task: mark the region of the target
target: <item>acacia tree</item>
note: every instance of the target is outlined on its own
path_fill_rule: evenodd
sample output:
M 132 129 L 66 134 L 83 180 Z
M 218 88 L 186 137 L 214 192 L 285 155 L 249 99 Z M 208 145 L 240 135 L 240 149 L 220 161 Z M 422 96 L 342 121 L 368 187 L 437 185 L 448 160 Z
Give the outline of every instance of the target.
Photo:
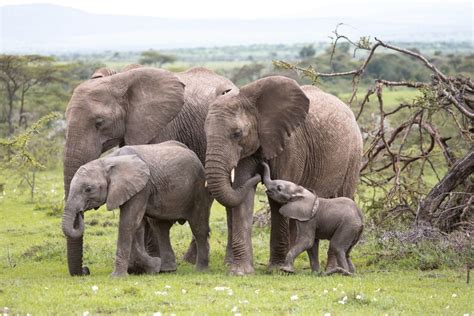
M 166 55 L 154 50 L 150 50 L 142 52 L 140 58 L 138 62 L 139 64 L 150 65 L 156 65 L 159 67 L 166 63 L 171 63 L 175 61 L 176 61 L 176 57 L 172 55 Z
M 389 216 L 393 218 L 403 216 L 411 218 L 418 227 L 435 227 L 447 232 L 457 229 L 474 231 L 474 216 L 473 207 L 474 186 L 471 178 L 474 171 L 473 121 L 474 117 L 474 86 L 472 80 L 461 75 L 448 76 L 442 72 L 424 56 L 417 51 L 410 50 L 389 44 L 376 38 L 373 44 L 367 36 L 355 42 L 343 35 L 339 34 L 336 27 L 334 41 L 332 47 L 331 59 L 335 52 L 339 41 L 344 41 L 356 50 L 368 51 L 358 68 L 346 71 L 324 73 L 318 72 L 314 66 L 303 67 L 283 61 L 274 61 L 275 66 L 294 70 L 316 82 L 323 78 L 348 77 L 352 78 L 352 93 L 348 101 L 349 105 L 356 109 L 356 116 L 364 136 L 365 147 L 363 156 L 364 160 L 361 169 L 361 179 L 372 191 L 369 208 L 382 220 Z M 431 78 L 426 81 L 391 81 L 380 78 L 363 94 L 358 93 L 361 80 L 379 48 L 412 57 L 431 71 Z M 403 103 L 389 110 L 384 103 L 383 92 L 386 87 L 405 87 L 419 90 L 420 96 L 415 98 L 411 103 Z M 376 95 L 377 105 L 376 112 L 366 116 L 366 122 L 360 122 L 372 95 Z M 434 185 L 430 183 L 428 173 L 432 173 L 437 180 Z M 398 125 L 392 126 L 396 115 L 401 121 Z M 444 135 L 447 125 L 451 131 L 449 136 Z
M 8 123 L 8 134 L 12 135 L 15 129 L 15 125 L 13 119 L 16 104 L 18 108 L 18 128 L 22 125 L 26 127 L 27 123 L 25 112 L 25 97 L 32 87 L 45 84 L 56 80 L 54 75 L 55 69 L 52 63 L 55 60 L 51 57 L 36 55 L 8 55 L 4 54 L 0 56 L 0 83 L 6 98 L 6 104 L 3 104 L 4 107 L 2 121 Z

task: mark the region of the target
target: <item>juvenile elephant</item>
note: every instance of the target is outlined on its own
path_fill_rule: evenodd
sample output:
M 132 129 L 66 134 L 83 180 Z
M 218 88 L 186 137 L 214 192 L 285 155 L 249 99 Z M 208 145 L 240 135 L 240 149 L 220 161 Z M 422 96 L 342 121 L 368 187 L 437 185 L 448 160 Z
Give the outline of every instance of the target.
M 355 273 L 355 268 L 350 258 L 350 252 L 361 236 L 363 229 L 363 215 L 353 200 L 344 197 L 328 199 L 321 198 L 303 187 L 289 181 L 279 180 L 271 180 L 269 165 L 263 162 L 264 170 L 263 178 L 267 195 L 273 200 L 283 205 L 279 210 L 281 215 L 296 220 L 297 233 L 295 242 L 286 256 L 285 263 L 280 269 L 287 272 L 294 272 L 293 264 L 296 257 L 305 250 L 310 250 L 315 244 L 314 255 L 309 254 L 312 271 L 319 271 L 318 247 L 320 239 L 330 240 L 327 265 L 326 269 L 327 273 L 339 272 L 348 275 Z
M 337 98 L 313 86 L 299 86 L 294 80 L 279 76 L 270 76 L 253 82 L 239 89 L 222 89 L 219 97 L 210 105 L 205 124 L 207 147 L 205 168 L 208 186 L 212 194 L 227 210 L 229 239 L 226 257 L 230 265 L 230 272 L 236 274 L 245 274 L 254 272 L 251 237 L 253 205 L 256 183 L 260 180 L 254 176 L 261 161 L 268 161 L 271 167 L 272 177 L 291 181 L 314 191 L 321 197 L 343 196 L 352 198 L 358 181 L 362 152 L 362 137 L 354 116 L 350 108 Z M 269 266 L 270 270 L 284 264 L 286 255 L 294 235 L 294 221 L 289 221 L 278 212 L 281 204 L 270 198 L 271 216 L 270 259 Z M 235 168 L 235 181 L 229 176 Z
M 197 249 L 197 270 L 203 270 L 208 267 L 209 255 L 209 217 L 211 198 L 205 186 L 205 178 L 203 166 L 195 153 L 179 142 L 170 141 L 159 144 L 149 145 L 126 146 L 117 150 L 110 155 L 90 162 L 79 168 L 72 180 L 68 198 L 66 203 L 62 226 L 65 235 L 72 238 L 78 238 L 83 235 L 84 227 L 82 217 L 77 214 L 105 204 L 109 210 L 120 207 L 120 218 L 115 267 L 112 276 L 122 276 L 127 274 L 132 246 L 139 261 L 143 263 L 146 272 L 158 272 L 163 269 L 168 270 L 174 265 L 174 255 L 169 238 L 169 230 L 175 221 L 183 222 L 188 221 L 196 241 Z M 143 238 L 133 238 L 143 233 L 137 231 L 145 215 L 153 220 L 153 228 L 158 238 L 161 259 L 147 255 L 143 245 Z M 79 218 L 78 228 L 74 228 L 74 221 Z
M 232 89 L 236 88 L 231 81 L 205 68 L 193 68 L 185 72 L 175 73 L 159 69 L 131 65 L 118 74 L 106 69 L 99 69 L 92 77 L 75 88 L 66 111 L 67 133 L 64 155 L 64 180 L 65 198 L 67 199 L 71 180 L 78 168 L 89 161 L 99 158 L 102 153 L 116 146 L 150 144 L 171 140 L 177 140 L 196 153 L 204 166 L 206 147 L 206 138 L 204 130 L 204 124 L 209 104 L 216 100 L 216 88 Z M 82 266 L 83 248 L 83 239 L 67 237 L 67 256 L 70 275 L 80 275 L 88 273 L 88 269 Z M 194 262 L 196 251 L 195 244 L 192 244 L 186 257 L 187 261 Z M 75 222 L 76 228 L 79 221 L 79 215 Z

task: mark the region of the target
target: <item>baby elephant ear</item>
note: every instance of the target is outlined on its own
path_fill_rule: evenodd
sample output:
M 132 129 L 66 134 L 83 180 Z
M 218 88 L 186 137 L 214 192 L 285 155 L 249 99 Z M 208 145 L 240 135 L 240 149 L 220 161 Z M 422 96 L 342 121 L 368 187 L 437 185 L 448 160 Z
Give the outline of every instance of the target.
M 143 190 L 149 179 L 150 175 L 150 171 L 145 162 L 136 155 L 124 155 L 120 156 L 108 157 L 104 158 L 104 162 L 108 183 L 108 190 L 106 203 L 107 205 L 107 209 L 110 210 L 117 208 L 126 202 L 140 191 Z
M 310 204 L 302 199 L 298 199 L 298 200 L 294 202 L 290 202 L 281 207 L 279 211 L 281 215 L 293 219 L 300 221 L 307 221 L 311 219 L 316 213 L 317 209 L 319 205 L 319 200 L 316 196 L 315 202 Z

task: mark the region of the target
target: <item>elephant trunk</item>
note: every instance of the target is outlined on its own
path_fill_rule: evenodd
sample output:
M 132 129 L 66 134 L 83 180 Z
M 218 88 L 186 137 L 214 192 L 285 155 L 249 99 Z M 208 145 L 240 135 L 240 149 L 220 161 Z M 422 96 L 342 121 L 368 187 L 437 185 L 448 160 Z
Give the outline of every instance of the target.
M 247 180 L 244 184 L 237 188 L 233 188 L 230 179 L 231 168 L 228 168 L 226 163 L 224 163 L 225 157 L 219 154 L 207 154 L 206 159 L 205 170 L 208 187 L 213 196 L 217 199 L 217 201 L 227 207 L 235 207 L 242 203 L 247 194 L 260 180 L 260 176 L 257 175 Z
M 68 134 L 65 147 L 64 160 L 64 185 L 65 199 L 67 199 L 69 194 L 70 184 L 75 173 L 82 165 L 92 160 L 100 157 L 101 148 L 91 148 L 94 141 L 88 141 L 81 131 L 72 127 L 68 127 Z M 69 272 L 72 276 L 86 274 L 87 268 L 82 268 L 83 252 L 83 234 L 72 233 L 70 236 L 65 232 L 67 239 L 67 255 Z M 78 216 L 83 221 L 82 215 L 78 215 L 70 220 L 78 224 Z M 63 216 L 66 216 L 66 210 Z M 78 235 L 80 237 L 72 237 Z M 70 225 L 72 228 L 74 225 Z
M 264 168 L 263 179 L 265 186 L 271 184 L 272 180 L 270 177 L 270 170 L 268 164 L 264 162 L 262 162 L 262 164 Z
M 62 226 L 63 233 L 68 237 L 73 239 L 77 239 L 83 236 L 84 230 L 84 222 L 82 213 L 66 210 L 63 215 Z

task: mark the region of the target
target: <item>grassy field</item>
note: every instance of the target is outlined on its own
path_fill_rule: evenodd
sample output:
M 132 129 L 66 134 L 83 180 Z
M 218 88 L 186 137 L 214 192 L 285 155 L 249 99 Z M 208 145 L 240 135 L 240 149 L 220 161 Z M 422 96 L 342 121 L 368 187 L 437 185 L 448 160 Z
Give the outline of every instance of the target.
M 176 225 L 172 230 L 172 238 L 179 265 L 177 272 L 150 276 L 132 276 L 122 279 L 109 278 L 113 268 L 118 211 L 108 212 L 103 209 L 86 213 L 85 252 L 85 262 L 91 270 L 91 276 L 73 278 L 68 275 L 65 256 L 65 241 L 60 228 L 60 209 L 54 212 L 47 208 L 48 202 L 61 200 L 61 172 L 40 172 L 35 202 L 31 202 L 27 191 L 17 187 L 18 180 L 13 176 L 0 180 L 5 186 L 5 192 L 0 197 L 0 311 L 11 315 L 22 314 L 152 314 L 158 312 L 165 314 L 285 314 L 338 315 L 349 314 L 368 315 L 399 314 L 422 315 L 437 314 L 462 315 L 474 313 L 474 292 L 472 286 L 465 283 L 465 272 L 462 268 L 425 271 L 397 268 L 396 263 L 384 268 L 369 264 L 369 251 L 364 243 L 354 249 L 353 258 L 359 273 L 354 277 L 319 277 L 310 273 L 306 256 L 299 257 L 296 264 L 298 274 L 290 275 L 278 273 L 268 274 L 264 268 L 268 258 L 268 229 L 255 227 L 253 233 L 256 274 L 244 277 L 229 276 L 223 263 L 223 257 L 226 238 L 225 211 L 216 202 L 213 207 L 211 222 L 211 269 L 205 273 L 197 273 L 191 265 L 183 262 L 181 258 L 190 240 L 189 226 Z M 324 259 L 325 244 L 320 255 Z

